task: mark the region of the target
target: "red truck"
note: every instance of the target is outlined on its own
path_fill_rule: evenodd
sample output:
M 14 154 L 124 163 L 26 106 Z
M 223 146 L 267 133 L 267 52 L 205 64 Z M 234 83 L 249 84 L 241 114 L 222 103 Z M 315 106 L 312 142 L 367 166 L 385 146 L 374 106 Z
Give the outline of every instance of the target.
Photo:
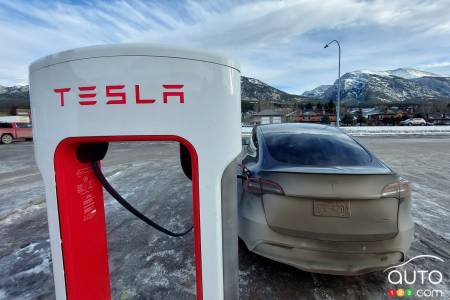
M 5 144 L 10 144 L 16 139 L 21 139 L 32 140 L 32 127 L 31 123 L 13 122 L 12 123 L 0 122 L 0 143 Z

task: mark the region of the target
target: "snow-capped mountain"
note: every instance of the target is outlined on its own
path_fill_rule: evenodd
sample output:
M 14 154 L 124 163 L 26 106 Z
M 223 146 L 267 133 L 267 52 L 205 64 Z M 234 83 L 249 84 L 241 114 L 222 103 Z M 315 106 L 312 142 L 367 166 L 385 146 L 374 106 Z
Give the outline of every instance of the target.
M 19 94 L 28 93 L 29 91 L 29 86 L 27 85 L 18 85 L 16 86 L 12 86 L 8 87 L 4 86 L 0 86 L 0 94 L 6 93 L 11 94 Z
M 417 103 L 430 100 L 445 100 L 450 101 L 450 77 L 413 69 L 401 68 L 399 69 L 384 71 L 370 71 L 366 70 L 349 72 L 341 76 L 341 99 L 344 103 L 353 104 L 365 103 L 370 104 L 408 102 L 412 102 Z M 335 100 L 337 97 L 337 90 L 338 80 L 332 85 L 327 88 L 321 86 L 311 91 L 307 91 L 301 95 L 305 96 L 313 95 L 317 98 L 327 100 Z
M 304 92 L 302 95 L 303 96 L 315 98 L 321 98 L 332 85 L 320 85 L 312 90 Z
M 421 85 L 430 89 L 438 92 L 444 95 L 450 96 L 450 77 L 419 77 L 421 78 L 417 78 L 413 79 L 413 81 Z
M 411 79 L 423 77 L 445 77 L 445 76 L 438 74 L 433 73 L 414 69 L 410 68 L 399 68 L 397 69 L 384 71 L 380 71 L 362 70 L 360 72 L 368 74 L 371 74 L 381 76 L 395 76 L 400 77 L 406 79 Z
M 8 111 L 14 107 L 25 108 L 29 108 L 29 89 L 27 85 L 20 86 L 12 86 L 10 87 L 0 86 L 0 111 Z

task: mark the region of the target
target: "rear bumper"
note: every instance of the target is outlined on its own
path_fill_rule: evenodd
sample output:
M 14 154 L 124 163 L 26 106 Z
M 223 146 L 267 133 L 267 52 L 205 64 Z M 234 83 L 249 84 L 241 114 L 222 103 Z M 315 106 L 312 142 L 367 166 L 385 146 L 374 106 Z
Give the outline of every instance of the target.
M 319 273 L 342 275 L 358 275 L 386 268 L 404 260 L 406 251 L 407 251 L 413 239 L 413 226 L 404 229 L 391 239 L 379 241 L 336 242 L 289 236 L 281 234 L 272 230 L 266 223 L 255 220 L 251 220 L 241 216 L 239 220 L 239 234 L 247 246 L 249 250 L 258 254 L 279 262 L 287 264 L 303 270 Z

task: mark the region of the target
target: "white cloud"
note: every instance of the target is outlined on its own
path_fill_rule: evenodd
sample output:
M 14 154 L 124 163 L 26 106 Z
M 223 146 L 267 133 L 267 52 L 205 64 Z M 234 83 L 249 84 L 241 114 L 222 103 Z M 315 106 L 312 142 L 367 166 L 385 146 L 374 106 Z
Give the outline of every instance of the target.
M 450 61 L 447 61 L 443 62 L 435 63 L 425 64 L 417 66 L 417 68 L 424 68 L 428 69 L 433 68 L 439 68 L 450 67 Z
M 96 44 L 124 42 L 150 42 L 183 45 L 222 52 L 238 58 L 241 62 L 243 73 L 296 92 L 322 84 L 330 84 L 336 76 L 336 49 L 322 49 L 323 44 L 334 38 L 340 39 L 343 45 L 343 72 L 355 69 L 386 68 L 434 64 L 448 58 L 449 22 L 450 8 L 446 0 L 429 1 L 413 0 L 390 1 L 386 0 L 366 1 L 349 0 L 305 1 L 285 1 L 217 2 L 213 1 L 151 2 L 138 0 L 128 1 L 95 1 L 72 4 L 68 2 L 12 1 L 0 0 L 0 37 L 4 46 L 0 48 L 0 84 L 9 85 L 26 81 L 28 63 L 42 56 L 66 49 Z M 450 66 L 439 67 L 442 72 L 450 73 Z

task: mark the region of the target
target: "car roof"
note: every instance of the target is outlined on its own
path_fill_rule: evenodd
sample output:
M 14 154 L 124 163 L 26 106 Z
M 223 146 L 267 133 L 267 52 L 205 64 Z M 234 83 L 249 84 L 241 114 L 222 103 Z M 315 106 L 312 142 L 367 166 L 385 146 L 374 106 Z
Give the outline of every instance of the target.
M 320 124 L 296 123 L 282 123 L 280 124 L 272 124 L 260 125 L 258 126 L 263 134 L 268 133 L 305 133 L 313 131 L 319 131 L 326 132 L 330 134 L 345 134 L 341 130 L 333 126 L 324 125 Z

